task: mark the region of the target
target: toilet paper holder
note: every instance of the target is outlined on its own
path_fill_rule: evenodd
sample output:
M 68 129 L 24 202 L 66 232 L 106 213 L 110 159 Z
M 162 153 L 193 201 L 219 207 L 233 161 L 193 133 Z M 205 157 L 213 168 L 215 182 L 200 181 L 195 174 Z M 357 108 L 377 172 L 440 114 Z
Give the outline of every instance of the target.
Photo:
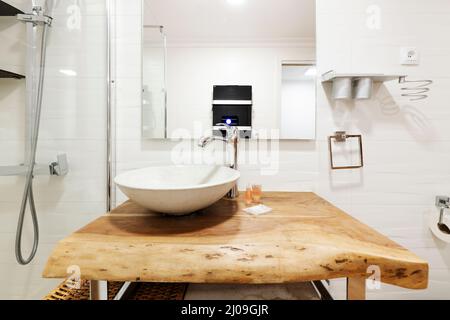
M 440 211 L 439 221 L 437 225 L 440 231 L 448 235 L 450 235 L 450 229 L 444 222 L 445 209 L 450 209 L 450 197 L 444 196 L 437 196 L 436 199 L 436 206 Z

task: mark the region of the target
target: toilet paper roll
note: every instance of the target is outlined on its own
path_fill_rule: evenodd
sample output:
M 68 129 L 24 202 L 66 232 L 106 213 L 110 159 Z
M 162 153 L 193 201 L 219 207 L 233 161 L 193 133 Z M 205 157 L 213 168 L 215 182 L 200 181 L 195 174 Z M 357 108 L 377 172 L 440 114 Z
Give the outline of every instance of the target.
M 439 221 L 439 211 L 437 210 L 429 210 L 428 215 L 428 223 L 431 230 L 434 235 L 439 239 L 447 243 L 450 243 L 450 235 L 448 235 L 439 230 L 438 226 L 437 225 Z M 444 218 L 444 223 L 450 226 L 450 212 L 447 212 L 445 217 Z

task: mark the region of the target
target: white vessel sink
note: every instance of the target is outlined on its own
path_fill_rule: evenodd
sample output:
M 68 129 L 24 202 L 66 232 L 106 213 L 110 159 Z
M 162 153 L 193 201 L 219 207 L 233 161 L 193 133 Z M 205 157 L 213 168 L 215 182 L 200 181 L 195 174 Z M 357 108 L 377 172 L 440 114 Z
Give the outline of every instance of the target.
M 153 167 L 127 172 L 116 177 L 115 182 L 123 193 L 128 196 L 131 200 L 152 211 L 173 215 L 183 215 L 192 213 L 205 208 L 215 203 L 227 194 L 235 185 L 240 176 L 239 172 L 230 168 L 219 166 L 165 166 L 161 167 Z

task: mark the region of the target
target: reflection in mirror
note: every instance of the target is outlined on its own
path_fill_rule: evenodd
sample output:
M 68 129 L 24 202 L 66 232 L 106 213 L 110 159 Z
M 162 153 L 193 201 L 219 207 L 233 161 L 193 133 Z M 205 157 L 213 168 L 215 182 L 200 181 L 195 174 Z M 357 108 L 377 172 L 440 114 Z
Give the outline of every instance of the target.
M 144 138 L 155 139 L 162 139 L 167 138 L 167 101 L 166 78 L 166 38 L 163 26 L 158 26 L 146 25 L 143 30 L 143 78 L 142 101 L 142 133 Z
M 144 0 L 143 22 L 145 26 L 164 26 L 164 29 L 144 26 L 143 65 L 143 136 L 149 139 L 161 139 L 181 136 L 185 139 L 196 139 L 206 135 L 221 134 L 213 127 L 219 122 L 223 123 L 228 121 L 239 127 L 242 139 L 266 139 L 275 138 L 302 140 L 315 139 L 315 77 L 310 75 L 314 70 L 315 58 L 315 0 L 283 0 L 281 6 L 279 0 L 230 1 L 222 0 L 197 1 L 191 0 Z M 300 73 L 300 78 L 287 79 L 288 73 Z

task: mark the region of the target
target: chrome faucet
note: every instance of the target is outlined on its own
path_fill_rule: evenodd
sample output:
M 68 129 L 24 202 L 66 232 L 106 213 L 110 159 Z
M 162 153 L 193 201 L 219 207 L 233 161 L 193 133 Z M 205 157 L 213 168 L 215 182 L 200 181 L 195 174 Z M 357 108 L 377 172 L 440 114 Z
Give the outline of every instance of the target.
M 230 168 L 238 170 L 238 154 L 239 134 L 239 130 L 236 126 L 232 126 L 225 124 L 221 123 L 216 125 L 218 127 L 223 127 L 226 131 L 225 137 L 215 136 L 202 137 L 199 142 L 199 147 L 204 148 L 214 141 L 221 141 L 227 144 L 231 144 L 233 148 L 233 161 L 231 165 L 230 163 Z M 233 199 L 237 198 L 239 195 L 237 183 L 233 188 L 227 195 L 228 198 Z

